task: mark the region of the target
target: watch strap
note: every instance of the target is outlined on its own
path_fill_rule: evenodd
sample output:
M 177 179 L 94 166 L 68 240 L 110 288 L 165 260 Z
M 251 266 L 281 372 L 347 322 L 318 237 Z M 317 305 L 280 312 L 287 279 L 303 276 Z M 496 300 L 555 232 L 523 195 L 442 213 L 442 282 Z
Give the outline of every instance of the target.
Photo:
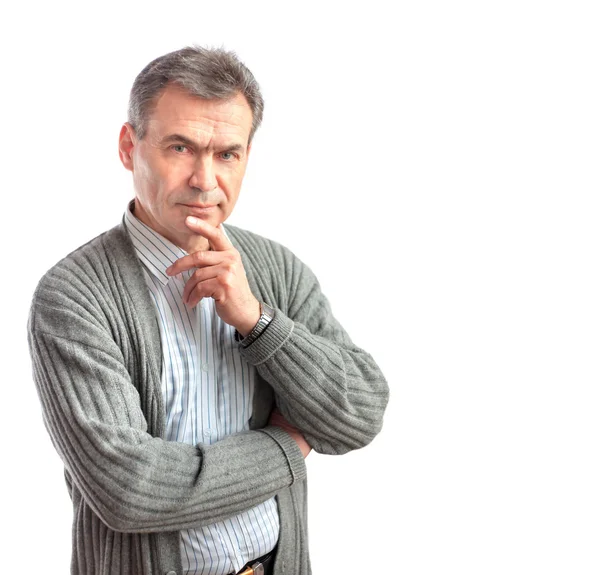
M 250 333 L 246 337 L 242 337 L 236 330 L 236 339 L 239 341 L 242 348 L 246 348 L 247 347 L 257 340 L 271 322 L 275 316 L 275 310 L 270 306 L 264 302 L 260 302 L 260 316 L 258 321 Z

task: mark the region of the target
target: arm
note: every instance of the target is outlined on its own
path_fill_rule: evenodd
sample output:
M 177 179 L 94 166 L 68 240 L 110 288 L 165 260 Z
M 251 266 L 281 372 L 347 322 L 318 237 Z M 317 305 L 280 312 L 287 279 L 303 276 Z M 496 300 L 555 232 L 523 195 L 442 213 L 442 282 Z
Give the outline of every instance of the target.
M 229 228 L 241 249 L 241 253 L 222 231 L 201 220 L 187 217 L 186 223 L 191 229 L 209 240 L 211 251 L 202 251 L 182 257 L 167 270 L 167 275 L 174 275 L 196 267 L 184 290 L 184 300 L 187 305 L 195 305 L 204 297 L 214 298 L 218 315 L 244 335 L 251 331 L 260 316 L 257 297 L 273 298 L 266 303 L 278 306 L 274 319 L 256 341 L 239 351 L 273 387 L 278 397 L 278 406 L 285 419 L 303 433 L 310 446 L 322 453 L 342 453 L 367 445 L 380 430 L 389 392 L 386 381 L 371 356 L 356 346 L 333 316 L 330 307 L 310 269 L 284 247 L 254 235 Z M 245 273 L 246 266 L 254 273 L 254 295 Z
M 61 293 L 38 288 L 31 310 L 28 336 L 35 380 L 42 406 L 45 423 L 54 444 L 75 484 L 96 514 L 113 530 L 127 532 L 173 531 L 215 522 L 258 504 L 305 477 L 306 471 L 302 454 L 293 438 L 279 427 L 272 427 L 231 436 L 213 445 L 190 445 L 165 441 L 148 433 L 146 420 L 140 406 L 140 397 L 127 370 L 125 360 L 110 331 L 83 303 L 78 308 Z M 155 398 L 149 410 L 161 408 L 162 403 Z
M 383 375 L 371 356 L 353 344 L 348 335 L 333 316 L 328 302 L 311 270 L 283 246 L 271 244 L 271 259 L 279 263 L 273 283 L 284 282 L 280 290 L 286 294 L 278 298 L 285 306 L 287 314 L 278 309 L 274 319 L 257 340 L 241 352 L 248 361 L 256 366 L 262 377 L 272 385 L 277 395 L 278 406 L 284 417 L 304 434 L 309 444 L 318 452 L 336 454 L 359 448 L 369 443 L 381 429 L 384 410 L 388 400 L 389 390 Z

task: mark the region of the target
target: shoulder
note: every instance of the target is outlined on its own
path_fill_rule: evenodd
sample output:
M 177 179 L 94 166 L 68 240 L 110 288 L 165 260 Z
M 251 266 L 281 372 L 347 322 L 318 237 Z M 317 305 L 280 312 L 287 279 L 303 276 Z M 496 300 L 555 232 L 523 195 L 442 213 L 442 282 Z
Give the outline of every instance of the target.
M 77 248 L 53 265 L 42 277 L 37 285 L 36 292 L 55 284 L 56 282 L 83 281 L 87 279 L 92 282 L 97 282 L 101 276 L 111 271 L 106 269 L 110 259 L 117 257 L 124 251 L 128 252 L 126 244 L 131 242 L 122 225 L 118 225 L 113 228 L 99 235 Z
M 281 244 L 275 241 L 253 232 L 228 224 L 223 224 L 228 236 L 232 241 L 238 250 L 246 252 L 271 253 L 282 253 L 289 257 L 295 257 L 289 249 Z
M 255 278 L 258 285 L 269 285 L 275 294 L 277 302 L 292 301 L 301 295 L 302 299 L 319 287 L 317 279 L 311 269 L 303 262 L 287 247 L 277 242 L 252 232 L 233 226 L 225 224 L 226 233 L 240 253 L 245 267 Z
M 245 261 L 250 265 L 255 272 L 268 271 L 278 273 L 283 273 L 296 267 L 305 265 L 295 255 L 290 249 L 280 243 L 250 231 L 230 225 L 225 224 L 224 227 L 228 236 Z
M 69 310 L 74 313 L 98 315 L 98 310 L 105 308 L 114 298 L 114 285 L 119 282 L 124 270 L 136 270 L 137 261 L 129 236 L 121 223 L 82 245 L 64 257 L 49 269 L 39 280 L 32 297 L 30 315 L 34 316 L 36 312 L 42 309 L 51 310 Z

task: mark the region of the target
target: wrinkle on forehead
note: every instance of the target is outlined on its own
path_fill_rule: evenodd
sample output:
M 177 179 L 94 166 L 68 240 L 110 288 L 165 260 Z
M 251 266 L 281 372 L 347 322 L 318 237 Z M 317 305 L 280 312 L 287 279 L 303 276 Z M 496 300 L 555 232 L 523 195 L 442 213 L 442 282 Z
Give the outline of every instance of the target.
M 247 136 L 245 130 L 241 126 L 224 122 L 213 122 L 202 120 L 183 120 L 173 123 L 168 123 L 157 120 L 148 123 L 149 128 L 148 133 L 152 139 L 158 141 L 172 134 L 180 134 L 185 136 L 192 140 L 203 142 L 208 138 L 214 138 L 223 139 L 225 136 L 228 140 L 239 137 L 243 142 Z
M 176 88 L 170 87 L 161 94 L 157 101 L 152 114 L 148 121 L 148 127 L 153 139 L 157 139 L 171 133 L 181 133 L 202 141 L 223 136 L 240 136 L 247 143 L 252 122 L 252 114 L 249 106 L 244 96 L 240 93 L 226 100 L 202 100 Z

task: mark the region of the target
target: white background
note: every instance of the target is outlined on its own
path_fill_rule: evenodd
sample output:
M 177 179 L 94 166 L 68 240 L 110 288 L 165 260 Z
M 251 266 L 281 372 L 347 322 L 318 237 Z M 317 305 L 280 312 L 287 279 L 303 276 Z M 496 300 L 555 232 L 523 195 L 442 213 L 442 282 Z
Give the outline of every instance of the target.
M 286 244 L 316 271 L 336 315 L 356 342 L 372 353 L 390 381 L 391 399 L 382 434 L 366 449 L 337 458 L 313 454 L 308 458 L 311 555 L 315 575 L 355 572 L 417 575 L 464 574 L 597 574 L 600 570 L 599 365 L 600 322 L 599 225 L 600 60 L 599 21 L 594 2 L 470 1 L 270 3 L 248 2 L 122 2 L 118 8 L 97 3 L 31 2 L 3 9 L 0 19 L 2 66 L 1 200 L 2 244 L 2 508 L 2 572 L 68 573 L 71 509 L 59 459 L 46 433 L 31 376 L 25 329 L 30 299 L 37 280 L 57 259 L 118 222 L 132 193 L 130 177 L 117 160 L 117 139 L 133 78 L 150 59 L 188 44 L 221 45 L 236 51 L 258 78 L 266 100 L 265 121 L 257 134 L 240 201 L 230 221 Z

